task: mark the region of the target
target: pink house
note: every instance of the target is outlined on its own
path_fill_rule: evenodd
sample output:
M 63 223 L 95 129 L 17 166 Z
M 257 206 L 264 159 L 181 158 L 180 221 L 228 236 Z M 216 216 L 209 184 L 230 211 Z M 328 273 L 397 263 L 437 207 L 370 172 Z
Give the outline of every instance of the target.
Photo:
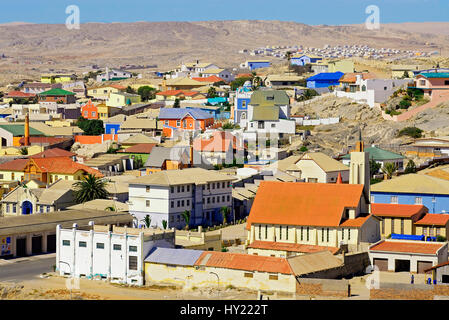
M 416 76 L 415 87 L 423 90 L 425 95 L 432 97 L 432 90 L 449 90 L 449 73 L 447 72 L 442 73 L 434 72 L 428 73 L 421 73 Z

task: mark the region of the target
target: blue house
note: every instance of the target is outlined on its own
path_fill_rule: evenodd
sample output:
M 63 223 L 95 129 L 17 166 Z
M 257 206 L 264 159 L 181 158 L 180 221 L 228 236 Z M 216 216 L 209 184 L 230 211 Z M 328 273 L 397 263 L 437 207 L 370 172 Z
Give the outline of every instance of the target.
M 250 69 L 251 71 L 260 68 L 264 68 L 269 67 L 271 66 L 271 62 L 267 60 L 249 60 L 247 61 L 246 62 L 246 67 Z
M 236 90 L 236 93 L 234 103 L 234 123 L 239 125 L 241 128 L 246 127 L 248 116 L 248 106 L 250 102 L 253 91 L 252 86 L 250 81 L 246 81 L 244 85 Z
M 315 63 L 322 60 L 322 57 L 315 56 L 311 55 L 301 55 L 297 56 L 294 56 L 290 58 L 290 64 L 292 65 L 296 65 L 303 66 L 307 64 L 314 63 Z
M 426 174 L 406 174 L 395 178 L 371 185 L 371 203 L 388 203 L 424 205 L 429 209 L 429 213 L 449 213 L 449 181 L 431 176 Z
M 120 129 L 121 124 L 117 123 L 105 123 L 105 134 L 112 134 L 112 133 L 116 134 Z
M 307 87 L 310 88 L 320 88 L 332 86 L 336 86 L 340 85 L 339 80 L 344 74 L 343 72 L 336 72 L 332 73 L 320 73 L 308 78 L 306 81 L 307 81 Z

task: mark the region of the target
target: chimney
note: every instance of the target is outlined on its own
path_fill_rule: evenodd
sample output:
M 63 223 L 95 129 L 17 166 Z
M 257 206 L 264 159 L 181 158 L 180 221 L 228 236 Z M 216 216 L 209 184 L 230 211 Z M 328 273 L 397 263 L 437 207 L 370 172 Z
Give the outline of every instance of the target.
M 25 117 L 24 134 L 24 146 L 28 146 L 30 145 L 29 130 L 29 113 L 27 113 Z

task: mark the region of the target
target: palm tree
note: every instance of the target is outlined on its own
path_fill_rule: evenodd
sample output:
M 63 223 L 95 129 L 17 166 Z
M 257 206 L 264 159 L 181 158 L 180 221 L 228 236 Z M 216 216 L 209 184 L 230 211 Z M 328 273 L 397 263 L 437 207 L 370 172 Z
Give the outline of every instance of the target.
M 26 147 L 22 147 L 19 151 L 20 154 L 23 155 L 28 155 L 28 149 Z
M 182 214 L 182 216 L 184 220 L 186 225 L 185 228 L 187 231 L 189 228 L 190 218 L 191 214 L 189 210 L 185 210 Z
M 167 220 L 162 220 L 162 224 L 164 231 L 167 227 Z
M 150 215 L 146 215 L 144 219 L 140 220 L 143 222 L 144 222 L 146 228 L 150 228 L 151 223 L 151 219 Z
M 111 194 L 106 190 L 106 186 L 108 182 L 107 180 L 97 177 L 92 174 L 88 174 L 88 175 L 84 177 L 84 180 L 79 181 L 74 184 L 75 189 L 74 191 L 75 201 L 78 203 L 82 203 L 96 199 L 107 199 Z
M 387 179 L 391 179 L 391 178 L 396 170 L 397 170 L 397 167 L 395 163 L 387 162 L 389 163 L 385 163 L 383 167 L 381 169 L 383 173 L 387 176 Z
M 230 210 L 229 207 L 224 206 L 220 208 L 220 211 L 222 215 L 223 219 L 223 224 L 226 224 L 227 222 L 227 214 L 228 214 Z

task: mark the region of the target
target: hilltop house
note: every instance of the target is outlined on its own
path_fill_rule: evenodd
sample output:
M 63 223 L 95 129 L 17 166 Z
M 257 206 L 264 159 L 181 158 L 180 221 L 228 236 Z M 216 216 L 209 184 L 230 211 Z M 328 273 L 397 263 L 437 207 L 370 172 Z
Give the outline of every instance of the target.
M 99 117 L 98 109 L 96 105 L 93 104 L 91 100 L 90 99 L 87 103 L 81 106 L 81 114 L 83 118 L 91 120 L 94 119 L 98 119 Z
M 312 55 L 308 55 L 302 54 L 304 55 L 295 55 L 290 58 L 290 63 L 293 65 L 305 66 L 307 64 L 315 63 L 321 61 L 322 59 L 323 58 L 318 56 Z
M 340 78 L 345 74 L 343 73 L 338 71 L 333 73 L 328 72 L 324 73 L 320 73 L 306 79 L 307 83 L 307 88 L 326 88 L 330 86 L 337 86 L 341 83 L 339 83 Z
M 239 125 L 242 128 L 246 128 L 248 119 L 248 106 L 251 100 L 251 96 L 253 93 L 252 86 L 250 81 L 246 81 L 242 87 L 237 89 L 235 95 L 233 108 L 233 115 L 234 123 Z
M 108 66 L 104 73 L 97 75 L 96 80 L 97 82 L 112 81 L 127 79 L 132 77 L 132 73 L 124 70 L 113 69 L 109 70 Z
M 449 72 L 440 73 L 438 72 L 433 72 L 429 73 L 421 73 L 416 76 L 415 81 L 415 87 L 424 91 L 424 95 L 432 98 L 432 92 L 445 90 L 449 90 Z
M 39 100 L 39 102 L 54 102 L 60 104 L 69 104 L 76 103 L 76 100 L 75 93 L 66 90 L 60 89 L 52 89 L 38 94 Z
M 406 155 L 421 157 L 430 158 L 434 157 L 447 156 L 449 155 L 449 136 L 442 136 L 440 137 L 432 137 L 416 139 L 412 144 L 407 145 Z
M 204 130 L 209 126 L 213 125 L 214 121 L 213 115 L 205 111 L 195 108 L 188 109 L 178 108 L 164 108 L 160 110 L 159 119 L 163 124 L 163 133 L 166 137 L 173 138 L 179 133 L 184 130 L 193 131 Z
M 123 92 L 126 88 L 126 87 L 119 85 L 113 85 L 115 84 L 111 85 L 96 87 L 89 88 L 87 91 L 87 96 L 97 100 L 106 100 L 110 97 L 110 93 L 116 93 Z
M 42 75 L 41 76 L 41 83 L 46 83 L 51 84 L 60 83 L 71 82 L 75 81 L 77 77 L 76 76 L 75 74 L 44 74 Z
M 106 102 L 106 105 L 112 107 L 123 107 L 129 105 L 141 103 L 141 96 L 136 94 L 132 94 L 124 92 L 110 92 L 109 97 Z
M 240 67 L 246 69 L 250 69 L 248 70 L 252 71 L 259 68 L 264 68 L 269 67 L 271 66 L 271 62 L 268 60 L 247 60 L 247 61 L 241 64 Z
M 374 145 L 373 146 L 365 148 L 365 152 L 369 153 L 369 159 L 374 161 L 379 164 L 383 167 L 387 163 L 394 163 L 398 169 L 404 169 L 404 161 L 405 157 L 400 154 L 379 148 Z M 341 158 L 344 165 L 350 166 L 350 152 Z

